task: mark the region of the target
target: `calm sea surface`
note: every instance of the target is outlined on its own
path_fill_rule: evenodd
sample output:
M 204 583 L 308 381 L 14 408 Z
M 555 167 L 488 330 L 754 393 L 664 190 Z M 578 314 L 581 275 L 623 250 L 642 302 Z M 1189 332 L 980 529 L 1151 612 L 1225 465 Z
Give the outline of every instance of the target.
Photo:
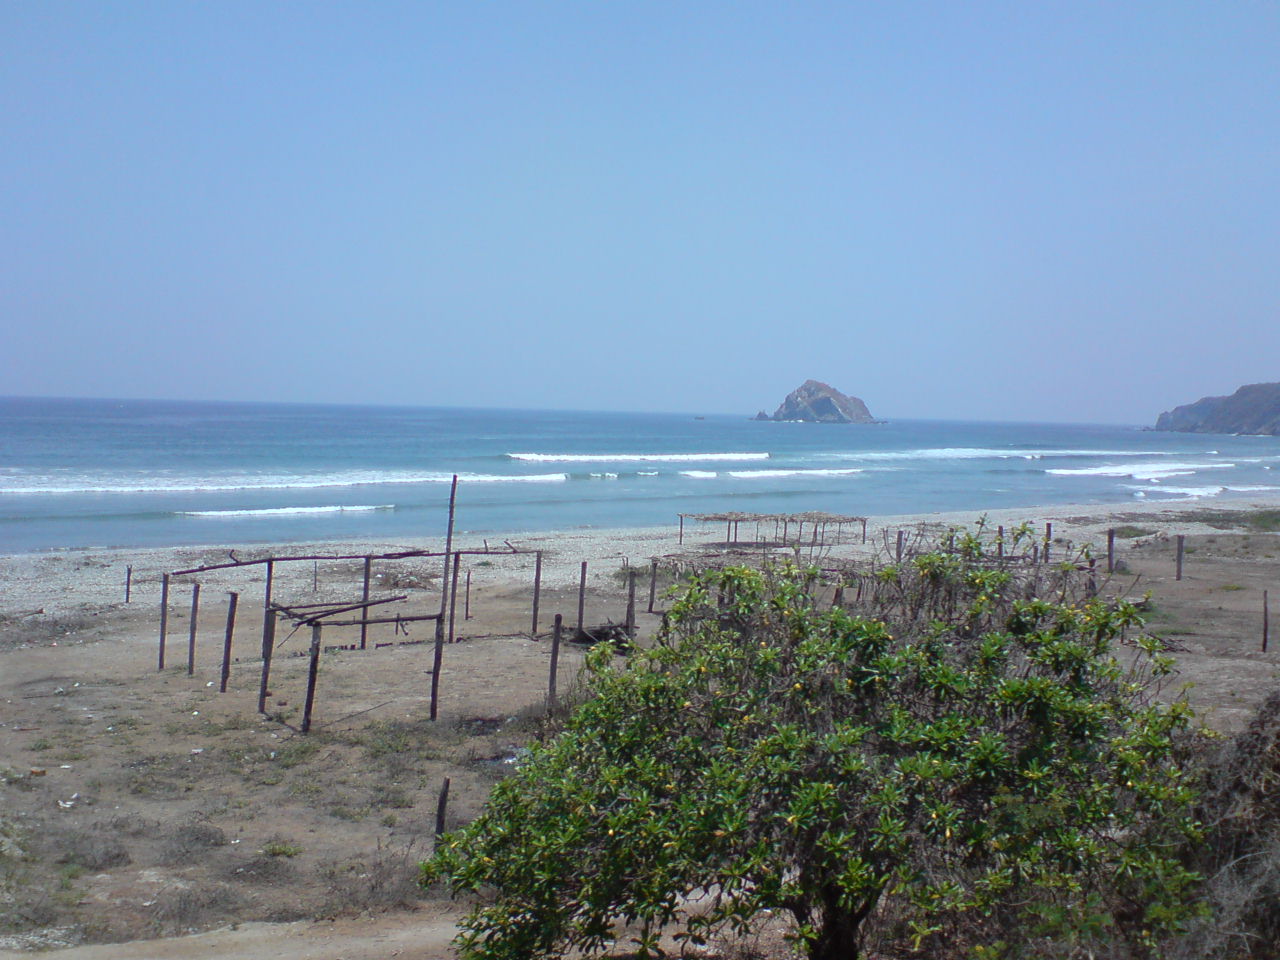
M 674 524 L 678 512 L 821 510 L 866 515 L 1130 500 L 1209 500 L 1280 489 L 1280 438 L 1169 434 L 1112 426 L 896 420 L 879 426 L 752 422 L 744 417 L 495 410 L 0 398 L 0 554 L 64 548 L 433 536 L 443 533 L 450 477 L 459 474 L 459 528 L 474 533 Z

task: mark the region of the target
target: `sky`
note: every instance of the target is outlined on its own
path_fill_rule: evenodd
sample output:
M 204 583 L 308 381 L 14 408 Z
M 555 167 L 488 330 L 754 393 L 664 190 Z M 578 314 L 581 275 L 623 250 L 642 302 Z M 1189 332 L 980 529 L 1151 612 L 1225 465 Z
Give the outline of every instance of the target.
M 1148 423 L 1169 407 L 1280 375 L 1280 8 L 1273 2 L 627 2 L 77 2 L 5 0 L 0 18 L 0 395 L 131 397 L 738 413 L 770 409 L 807 377 L 831 382 L 883 417 Z

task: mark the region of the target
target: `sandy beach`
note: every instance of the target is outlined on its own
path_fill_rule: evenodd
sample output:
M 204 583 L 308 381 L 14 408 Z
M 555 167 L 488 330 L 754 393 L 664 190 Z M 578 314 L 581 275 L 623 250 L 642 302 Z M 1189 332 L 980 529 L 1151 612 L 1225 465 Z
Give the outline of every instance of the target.
M 431 682 L 431 622 L 371 627 L 369 650 L 327 652 L 321 664 L 314 730 L 305 738 L 297 731 L 306 678 L 305 637 L 280 631 L 266 718 L 256 712 L 264 576 L 262 566 L 204 572 L 194 670 L 187 675 L 191 576 L 173 580 L 166 670 L 156 669 L 161 574 L 236 557 L 311 554 L 354 556 L 398 550 L 440 550 L 440 539 L 48 553 L 0 556 L 0 790 L 4 799 L 1 841 L 21 848 L 26 864 L 9 920 L 27 931 L 0 939 L 0 956 L 35 946 L 67 947 L 68 958 L 124 957 L 348 957 L 447 957 L 455 909 L 444 900 L 419 901 L 412 867 L 430 849 L 440 785 L 449 777 L 448 828 L 470 821 L 538 725 L 545 703 L 553 615 L 574 622 L 581 562 L 587 561 L 586 623 L 622 622 L 626 601 L 624 565 L 642 568 L 639 634 L 652 635 L 659 617 L 646 611 L 649 558 L 720 554 L 725 548 L 725 524 L 685 524 L 683 545 L 677 524 L 658 528 L 562 531 L 487 539 L 490 548 L 543 552 L 538 631 L 531 622 L 533 558 L 530 554 L 469 556 L 471 618 L 457 610 L 458 643 L 446 647 L 440 674 L 440 721 L 425 720 Z M 1172 643 L 1180 674 L 1164 695 L 1186 694 L 1205 723 L 1226 733 L 1240 728 L 1280 677 L 1280 641 L 1260 652 L 1263 590 L 1280 609 L 1280 537 L 1257 511 L 1280 509 L 1280 498 L 1062 506 L 989 512 L 988 525 L 1051 524 L 1059 557 L 1088 542 L 1104 556 L 1108 528 L 1116 528 L 1118 572 L 1103 589 L 1136 598 L 1150 592 L 1149 627 Z M 363 564 L 350 559 L 281 564 L 276 571 L 275 598 L 294 603 L 358 599 Z M 897 529 L 974 524 L 980 512 L 870 518 L 865 545 L 857 528 L 839 544 L 802 550 L 802 559 L 865 557 L 894 543 Z M 440 559 L 375 563 L 372 597 L 406 595 L 402 609 L 415 614 L 438 609 Z M 242 603 L 228 693 L 216 690 L 228 590 Z M 570 689 L 584 650 L 571 644 L 560 653 L 559 690 Z M 744 522 L 736 549 L 751 557 L 764 553 Z M 1175 538 L 1185 536 L 1185 577 L 1174 580 Z M 325 644 L 351 643 L 358 628 L 325 630 Z M 482 549 L 485 539 L 462 534 L 455 549 Z M 125 567 L 133 566 L 131 603 L 124 604 Z

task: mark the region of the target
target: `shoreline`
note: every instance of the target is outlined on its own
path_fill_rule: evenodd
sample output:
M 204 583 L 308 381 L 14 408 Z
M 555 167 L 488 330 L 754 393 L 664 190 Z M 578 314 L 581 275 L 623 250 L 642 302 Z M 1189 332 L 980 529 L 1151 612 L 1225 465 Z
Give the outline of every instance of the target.
M 161 573 L 225 560 L 232 549 L 242 558 L 307 554 L 365 555 L 402 551 L 442 551 L 444 536 L 375 540 L 363 539 L 106 549 L 72 548 L 0 556 L 0 615 L 41 610 L 46 616 L 86 612 L 106 606 L 123 606 L 125 567 L 132 566 L 133 604 L 158 600 Z M 892 532 L 922 524 L 971 526 L 985 516 L 988 526 L 1054 523 L 1054 535 L 1078 543 L 1105 543 L 1107 527 L 1144 522 L 1166 536 L 1214 531 L 1211 527 L 1194 519 L 1195 514 L 1280 509 L 1280 492 L 1225 500 L 1065 504 L 981 510 L 927 512 L 867 517 L 867 544 L 862 546 L 859 535 L 826 549 L 831 556 L 866 556 Z M 454 549 L 496 548 L 508 543 L 522 550 L 543 552 L 543 585 L 550 589 L 577 585 L 582 560 L 590 563 L 592 583 L 607 578 L 626 563 L 647 563 L 650 558 L 692 553 L 721 541 L 719 523 L 686 523 L 683 546 L 676 523 L 650 527 L 584 528 L 490 535 L 455 534 Z M 262 581 L 260 567 L 213 571 L 198 578 L 210 589 L 239 589 Z M 285 563 L 275 573 L 282 589 L 311 588 L 316 571 L 325 569 L 308 562 Z M 525 555 L 495 555 L 484 558 L 512 583 L 527 580 L 533 561 Z M 429 580 L 440 558 L 401 560 Z M 349 586 L 358 584 L 355 574 L 338 568 L 356 560 L 320 560 L 332 575 L 347 576 Z M 745 542 L 752 538 L 745 522 L 740 532 Z

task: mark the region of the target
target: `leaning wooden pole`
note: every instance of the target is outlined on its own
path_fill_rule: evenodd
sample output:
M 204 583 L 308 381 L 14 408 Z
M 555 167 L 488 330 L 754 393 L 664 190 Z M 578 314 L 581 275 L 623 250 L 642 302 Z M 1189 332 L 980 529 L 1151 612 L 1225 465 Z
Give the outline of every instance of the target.
M 548 711 L 555 708 L 557 696 L 557 687 L 558 665 L 562 635 L 563 618 L 561 614 L 555 614 L 548 684 Z
M 469 568 L 466 574 L 465 589 L 464 612 L 464 621 L 469 621 L 471 618 L 471 606 L 470 601 L 472 572 Z
M 450 786 L 450 778 L 445 777 L 438 798 L 436 810 L 435 832 L 434 836 L 437 846 L 440 839 L 444 834 Z
M 167 635 L 168 615 L 168 600 L 170 584 L 170 573 L 164 573 L 162 580 L 159 638 L 158 671 L 162 672 L 165 666 L 165 652 Z
M 309 659 L 308 680 L 301 729 L 302 734 L 306 735 L 310 731 L 318 674 L 318 667 L 321 649 L 321 625 L 313 622 Z
M 229 680 L 233 639 L 238 601 L 238 593 L 230 591 L 227 619 L 224 640 L 220 680 L 220 693 L 226 693 Z
M 275 614 L 272 605 L 274 562 L 269 560 L 267 564 L 265 589 L 262 640 L 262 664 L 258 702 L 258 713 L 265 713 L 269 686 L 270 667 L 274 644 Z
M 577 611 L 577 629 L 579 637 L 583 634 L 584 628 L 585 592 L 586 592 L 588 561 L 581 561 Z
M 657 580 L 659 564 L 657 559 L 651 560 L 651 567 L 649 591 L 647 609 L 647 613 L 653 613 L 655 604 Z
M 456 509 L 456 498 L 458 482 L 458 477 L 455 473 L 452 478 L 446 534 L 446 538 L 441 579 L 441 594 L 439 616 L 436 622 L 435 636 L 436 642 L 436 667 L 433 672 L 432 719 L 435 718 L 435 701 L 436 679 L 445 636 L 445 617 L 447 609 L 449 577 Z
M 448 639 L 449 644 L 455 642 L 456 637 L 455 630 L 457 599 L 460 562 L 460 553 L 455 551 L 453 559 L 452 579 L 450 591 Z
M 1269 591 L 1264 590 L 1263 603 L 1263 620 L 1262 635 L 1261 652 L 1266 653 L 1268 649 L 1269 635 Z
M 194 675 L 198 615 L 199 609 L 200 585 L 197 581 L 192 588 L 189 629 L 188 652 L 188 676 Z
M 628 578 L 628 598 L 626 612 L 626 632 L 629 639 L 634 639 L 636 631 L 636 616 L 635 603 L 637 578 L 635 568 L 630 568 Z
M 364 557 L 363 574 L 362 603 L 368 603 L 370 592 L 372 557 L 368 556 Z M 362 622 L 360 633 L 360 649 L 365 651 L 367 643 L 367 623 Z
M 540 550 L 536 553 L 532 603 L 532 614 L 531 635 L 537 636 L 539 622 L 539 612 L 543 554 Z

